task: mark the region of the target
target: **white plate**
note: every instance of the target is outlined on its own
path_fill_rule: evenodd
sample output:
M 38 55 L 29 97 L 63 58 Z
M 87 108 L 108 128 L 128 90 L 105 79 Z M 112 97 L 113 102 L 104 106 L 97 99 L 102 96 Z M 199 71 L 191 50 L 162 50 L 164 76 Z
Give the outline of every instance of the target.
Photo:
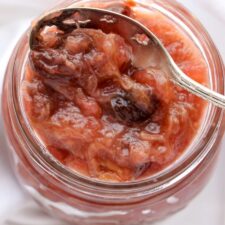
M 191 203 L 187 208 L 167 219 L 156 224 L 159 225 L 225 225 L 225 210 L 224 206 L 225 198 L 225 173 L 224 175 L 225 167 L 224 161 L 225 157 L 225 151 L 222 151 L 215 171 L 212 178 L 209 183 L 205 188 Z M 0 83 L 1 86 L 6 64 L 11 51 L 21 33 L 25 30 L 31 18 L 37 15 L 50 4 L 58 1 L 56 0 L 36 0 L 32 1 L 28 0 L 0 0 Z M 179 0 L 186 6 L 197 16 L 207 29 L 212 37 L 224 58 L 225 58 L 225 15 L 225 2 L 221 0 Z M 17 183 L 9 165 L 9 161 L 7 155 L 7 149 L 5 146 L 3 134 L 3 128 L 0 131 L 0 187 L 0 218 L 7 215 L 13 209 L 19 208 L 29 197 L 24 194 Z M 222 146 L 225 146 L 225 141 L 224 139 Z M 2 127 L 2 121 L 0 121 L 0 127 Z

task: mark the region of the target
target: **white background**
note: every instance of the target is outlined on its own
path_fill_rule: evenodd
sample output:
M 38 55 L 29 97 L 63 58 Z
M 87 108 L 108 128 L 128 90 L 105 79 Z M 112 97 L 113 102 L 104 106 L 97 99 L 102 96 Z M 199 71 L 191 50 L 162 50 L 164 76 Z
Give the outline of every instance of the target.
M 190 205 L 179 213 L 159 223 L 158 225 L 225 225 L 225 165 L 224 161 L 225 157 L 225 149 L 223 149 L 225 145 L 225 139 L 220 149 L 222 150 L 218 164 L 211 180 L 204 190 L 192 201 Z M 1 86 L 6 62 L 12 48 L 19 36 L 29 23 L 30 19 L 35 17 L 44 9 L 58 1 L 56 0 L 0 0 L 0 84 Z M 225 0 L 178 0 L 192 11 L 200 20 L 204 25 L 212 37 L 225 60 Z M 4 141 L 2 122 L 0 119 L 0 204 L 0 218 L 5 217 L 11 214 L 12 210 L 15 211 L 22 206 L 30 198 L 24 194 L 17 183 L 15 178 L 11 170 Z M 54 225 L 54 223 L 49 223 L 49 225 Z

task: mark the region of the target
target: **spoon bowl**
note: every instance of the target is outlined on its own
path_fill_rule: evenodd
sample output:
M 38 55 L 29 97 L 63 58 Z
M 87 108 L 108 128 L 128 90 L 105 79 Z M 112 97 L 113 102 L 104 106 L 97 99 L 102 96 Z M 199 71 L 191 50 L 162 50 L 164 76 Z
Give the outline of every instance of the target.
M 134 57 L 133 62 L 133 66 L 141 69 L 145 69 L 153 67 L 156 67 L 165 72 L 170 80 L 180 86 L 194 94 L 222 108 L 225 108 L 225 96 L 215 92 L 188 77 L 176 64 L 166 49 L 158 38 L 147 28 L 136 20 L 121 14 L 107 10 L 92 8 L 85 8 L 66 8 L 51 12 L 41 18 L 33 24 L 29 39 L 30 49 L 33 50 L 38 49 L 39 45 L 38 34 L 40 30 L 46 26 L 56 26 L 61 30 L 66 33 L 78 28 L 88 28 L 100 30 L 107 34 L 110 33 L 114 33 L 119 35 L 124 38 L 125 42 L 129 44 L 132 48 Z

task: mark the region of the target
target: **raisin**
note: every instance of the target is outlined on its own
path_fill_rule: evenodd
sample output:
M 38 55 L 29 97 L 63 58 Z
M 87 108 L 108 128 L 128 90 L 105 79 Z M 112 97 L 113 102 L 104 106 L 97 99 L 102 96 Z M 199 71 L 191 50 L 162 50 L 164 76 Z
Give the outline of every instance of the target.
M 111 99 L 111 106 L 115 115 L 115 117 L 121 121 L 129 123 L 138 122 L 142 122 L 148 119 L 150 115 L 150 113 L 149 112 L 144 110 L 137 106 L 137 104 L 127 97 L 119 96 L 118 96 Z

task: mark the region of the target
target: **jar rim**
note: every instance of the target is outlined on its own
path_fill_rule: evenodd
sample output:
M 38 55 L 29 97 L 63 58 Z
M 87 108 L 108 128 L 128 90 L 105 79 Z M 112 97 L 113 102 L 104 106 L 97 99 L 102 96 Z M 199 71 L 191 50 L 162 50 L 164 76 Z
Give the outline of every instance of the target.
M 141 190 L 144 195 L 154 194 L 173 186 L 191 173 L 203 160 L 207 156 L 211 150 L 210 146 L 214 145 L 216 133 L 222 124 L 223 113 L 222 110 L 210 104 L 208 105 L 207 114 L 207 123 L 205 123 L 204 131 L 209 139 L 199 140 L 195 147 L 196 148 L 192 155 L 179 163 L 174 168 L 174 164 L 168 171 L 169 166 L 163 173 L 156 174 L 147 178 L 135 181 L 115 183 L 107 182 L 87 177 L 70 170 L 57 161 L 47 153 L 36 136 L 37 135 L 31 135 L 33 131 L 22 109 L 22 101 L 20 97 L 20 91 L 17 84 L 16 76 L 12 76 L 12 90 L 11 88 L 13 105 L 10 107 L 14 107 L 13 113 L 15 113 L 20 130 L 30 147 L 29 152 L 31 158 L 48 173 L 50 173 L 62 182 L 72 187 L 75 186 L 79 186 L 81 192 L 93 189 L 97 189 L 106 193 L 131 193 L 138 195 Z M 201 44 L 203 50 L 207 57 L 209 70 L 213 69 L 212 73 L 215 75 L 221 74 L 221 78 L 222 82 L 218 79 L 215 87 L 217 91 L 224 94 L 224 70 L 221 58 L 212 40 L 201 24 L 185 9 L 177 3 L 169 0 L 169 5 L 176 5 L 176 11 L 171 12 L 180 20 L 182 20 L 183 25 L 188 26 L 193 36 L 197 38 Z M 165 9 L 166 5 L 157 1 L 158 11 L 160 7 Z M 19 47 L 14 58 L 17 58 L 19 53 Z M 13 70 L 13 74 L 15 74 L 15 64 Z M 209 124 L 209 118 L 212 122 Z

